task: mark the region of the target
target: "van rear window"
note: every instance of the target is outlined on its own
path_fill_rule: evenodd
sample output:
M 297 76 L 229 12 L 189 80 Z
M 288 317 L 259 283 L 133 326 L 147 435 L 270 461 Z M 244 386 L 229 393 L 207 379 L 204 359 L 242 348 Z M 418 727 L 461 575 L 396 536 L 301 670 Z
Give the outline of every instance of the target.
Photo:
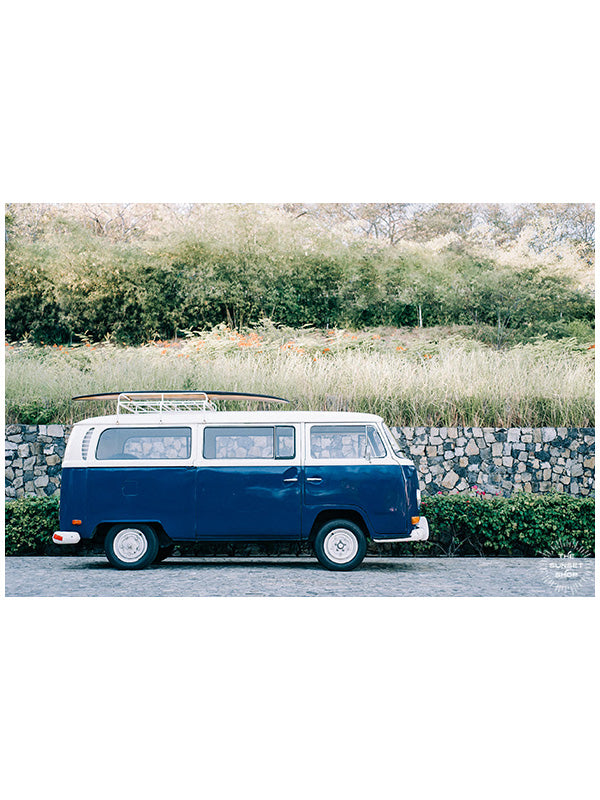
M 124 428 L 120 427 L 105 430 L 100 435 L 96 450 L 96 460 L 138 460 L 155 459 L 159 460 L 180 459 L 189 459 L 191 454 L 191 429 L 182 427 L 170 428 Z

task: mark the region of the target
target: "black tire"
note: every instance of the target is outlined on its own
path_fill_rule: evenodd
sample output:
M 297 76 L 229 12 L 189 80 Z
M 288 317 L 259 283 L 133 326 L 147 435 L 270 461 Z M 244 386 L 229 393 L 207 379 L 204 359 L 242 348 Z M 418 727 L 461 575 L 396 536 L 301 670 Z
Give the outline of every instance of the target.
M 111 565 L 118 569 L 129 570 L 136 570 L 143 569 L 153 563 L 159 551 L 159 540 L 153 529 L 146 525 L 135 523 L 129 524 L 119 524 L 112 527 L 108 532 L 105 539 L 105 551 L 107 558 Z
M 172 544 L 163 547 L 159 547 L 159 550 L 155 558 L 153 563 L 159 563 L 172 555 L 174 551 L 175 546 Z
M 365 556 L 367 548 L 367 541 L 364 533 L 358 525 L 346 519 L 335 519 L 324 524 L 317 534 L 314 543 L 315 554 L 321 565 L 330 570 L 337 571 L 351 571 L 361 564 Z

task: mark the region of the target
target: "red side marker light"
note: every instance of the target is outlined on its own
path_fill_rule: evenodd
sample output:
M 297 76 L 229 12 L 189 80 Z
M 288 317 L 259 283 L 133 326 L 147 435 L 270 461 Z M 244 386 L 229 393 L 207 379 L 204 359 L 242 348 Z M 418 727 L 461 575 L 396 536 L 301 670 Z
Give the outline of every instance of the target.
M 63 537 L 60 535 L 56 533 L 55 533 L 53 538 L 56 540 L 61 541 L 63 541 Z

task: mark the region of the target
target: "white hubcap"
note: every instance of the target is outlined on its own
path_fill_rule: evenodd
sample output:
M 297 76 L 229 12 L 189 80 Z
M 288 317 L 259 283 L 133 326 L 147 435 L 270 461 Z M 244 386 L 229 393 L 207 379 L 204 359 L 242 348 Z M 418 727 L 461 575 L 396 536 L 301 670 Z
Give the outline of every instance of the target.
M 358 551 L 358 541 L 355 535 L 347 529 L 341 528 L 336 528 L 327 534 L 324 541 L 324 549 L 325 553 L 330 560 L 337 563 L 348 563 L 355 557 Z
M 113 545 L 114 553 L 121 561 L 130 563 L 138 561 L 146 552 L 148 545 L 147 540 L 143 533 L 136 529 L 123 529 L 117 535 L 114 540 Z

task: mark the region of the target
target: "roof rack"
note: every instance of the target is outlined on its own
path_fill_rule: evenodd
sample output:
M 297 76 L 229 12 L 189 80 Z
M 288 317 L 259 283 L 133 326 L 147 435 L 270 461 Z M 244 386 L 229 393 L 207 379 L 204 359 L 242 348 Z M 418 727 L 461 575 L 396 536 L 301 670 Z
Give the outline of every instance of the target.
M 140 414 L 170 412 L 217 411 L 217 406 L 208 397 L 206 393 L 201 392 L 185 398 L 180 398 L 174 393 L 149 393 L 145 394 L 121 393 L 117 399 L 117 415 L 124 413 Z
M 289 401 L 282 398 L 272 396 L 233 392 L 211 391 L 206 392 L 182 391 L 158 392 L 120 392 L 99 394 L 73 397 L 73 400 L 117 400 L 117 415 L 126 413 L 137 414 L 172 412 L 217 411 L 215 400 L 256 401 L 266 403 L 277 402 L 288 403 Z

